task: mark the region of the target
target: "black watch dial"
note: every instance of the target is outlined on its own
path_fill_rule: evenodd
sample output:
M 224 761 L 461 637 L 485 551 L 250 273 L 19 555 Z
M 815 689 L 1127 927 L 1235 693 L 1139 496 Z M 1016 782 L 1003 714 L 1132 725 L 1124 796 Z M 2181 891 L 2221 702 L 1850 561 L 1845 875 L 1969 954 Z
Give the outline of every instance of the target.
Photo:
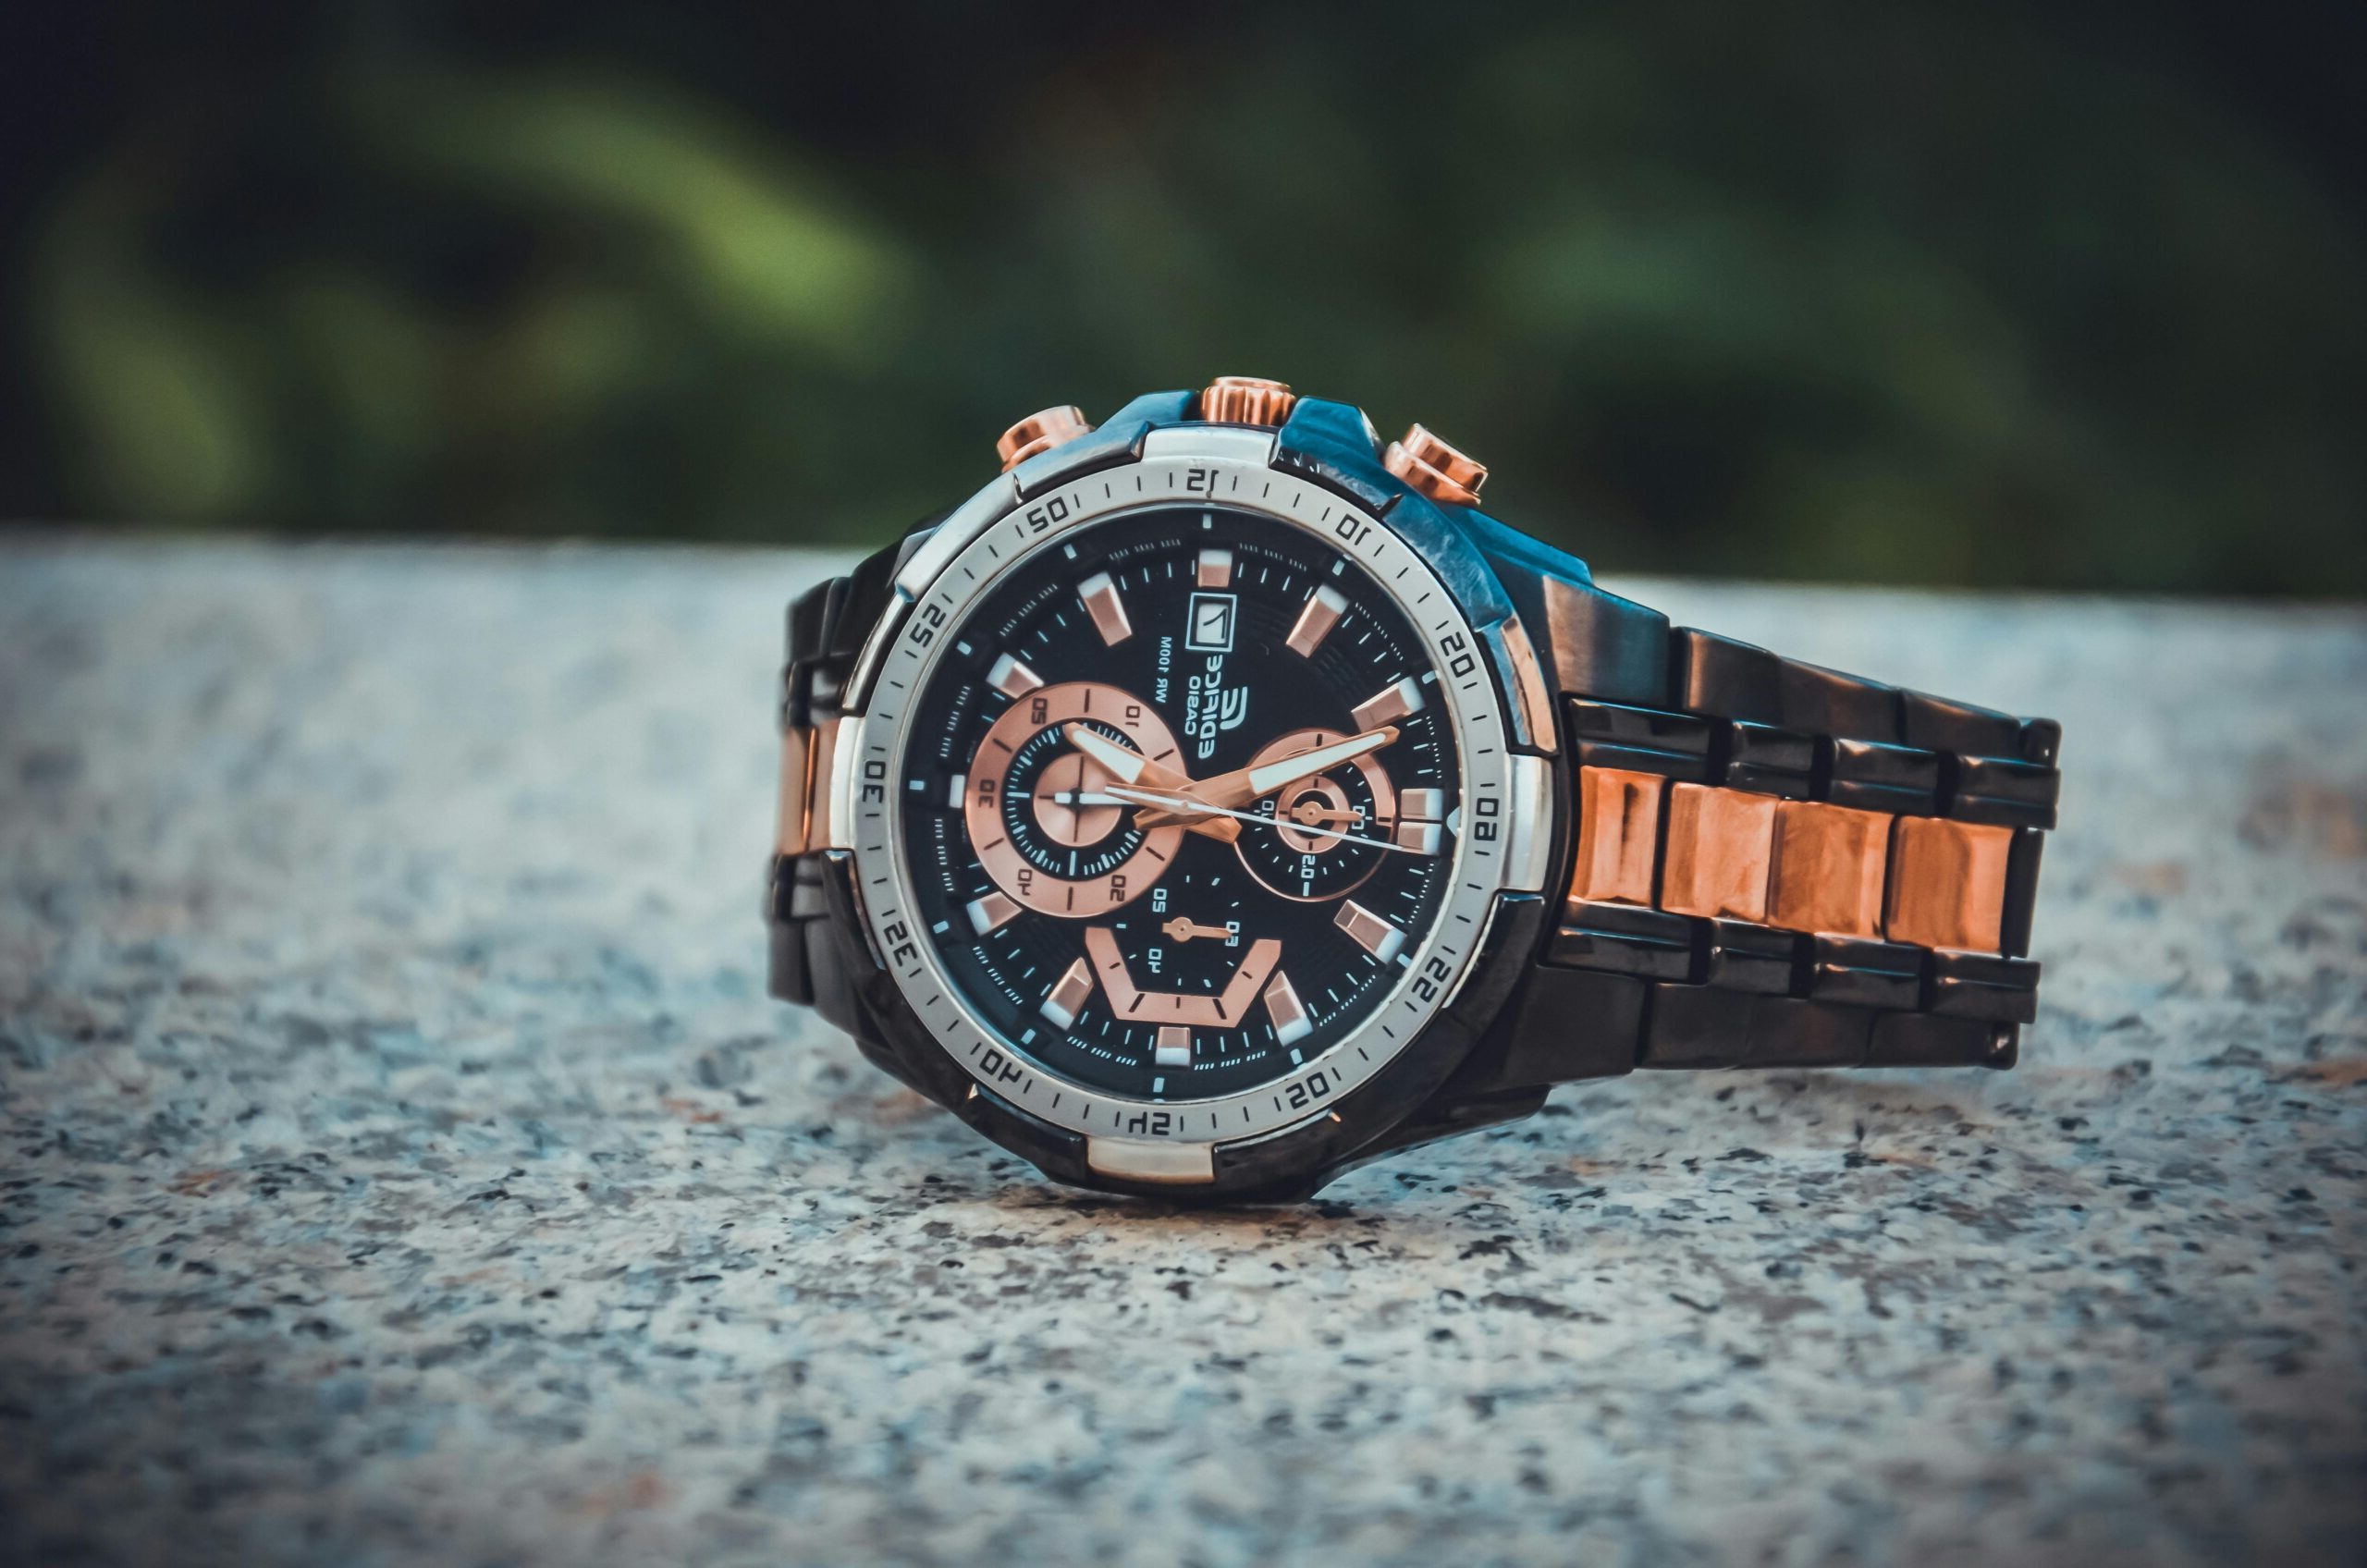
M 1229 1096 L 1283 1076 L 1331 1047 L 1381 1006 L 1446 901 L 1461 795 L 1451 719 L 1424 645 L 1398 605 L 1365 570 L 1315 534 L 1248 510 L 1160 507 L 1078 527 L 1021 563 L 942 636 L 942 651 L 911 708 L 896 823 L 927 932 L 962 998 L 1005 1045 L 1054 1077 L 1134 1099 L 1177 1101 Z

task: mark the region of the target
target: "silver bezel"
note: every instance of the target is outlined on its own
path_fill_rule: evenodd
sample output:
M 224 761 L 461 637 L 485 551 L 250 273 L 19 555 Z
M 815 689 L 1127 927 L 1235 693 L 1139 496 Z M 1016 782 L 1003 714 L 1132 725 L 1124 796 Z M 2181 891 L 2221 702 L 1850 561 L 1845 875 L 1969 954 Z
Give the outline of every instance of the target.
M 935 539 L 928 577 L 899 580 L 910 609 L 883 622 L 862 657 L 869 700 L 864 721 L 843 737 L 845 826 L 855 863 L 855 885 L 877 950 L 931 1036 L 977 1081 L 1035 1117 L 1091 1137 L 1209 1144 L 1260 1138 L 1319 1114 L 1394 1061 L 1458 988 L 1475 958 L 1498 891 L 1525 879 L 1536 834 L 1515 784 L 1524 762 L 1509 750 L 1501 698 L 1478 632 L 1419 553 L 1387 524 L 1318 484 L 1270 466 L 1271 435 L 1220 427 L 1175 427 L 1152 434 L 1140 460 L 1076 476 L 1027 500 L 995 509 L 964 508 L 967 538 Z M 980 596 L 1012 572 L 1043 559 L 1069 532 L 1151 506 L 1199 503 L 1259 512 L 1319 537 L 1360 562 L 1407 614 L 1434 665 L 1457 745 L 1465 793 L 1446 902 L 1388 996 L 1363 1025 L 1285 1077 L 1216 1099 L 1149 1101 L 1127 1098 L 1060 1078 L 1000 1040 L 961 998 L 913 911 L 914 888 L 900 846 L 907 703 L 925 688 L 950 635 Z M 1495 838 L 1480 839 L 1478 824 L 1493 821 Z

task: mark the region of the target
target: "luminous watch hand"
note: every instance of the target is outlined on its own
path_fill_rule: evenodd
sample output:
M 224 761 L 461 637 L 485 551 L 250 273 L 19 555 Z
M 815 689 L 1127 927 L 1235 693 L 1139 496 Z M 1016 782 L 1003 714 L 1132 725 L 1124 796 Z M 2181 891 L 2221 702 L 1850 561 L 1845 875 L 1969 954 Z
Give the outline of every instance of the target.
M 1296 779 L 1319 774 L 1392 743 L 1399 735 L 1395 728 L 1386 726 L 1345 739 L 1280 758 L 1246 771 L 1246 785 L 1251 800 L 1261 798 Z
M 1272 817 L 1206 804 L 1159 792 L 1112 785 L 1106 792 L 1118 801 L 1159 808 L 1165 814 L 1205 813 L 1244 823 L 1272 827 L 1281 826 Z M 1408 853 L 1424 852 L 1384 839 L 1345 832 L 1337 828 L 1310 827 L 1305 831 L 1316 836 Z
M 1128 784 L 1146 783 L 1158 788 L 1188 790 L 1196 787 L 1188 777 L 1156 763 L 1075 721 L 1063 726 L 1062 734 L 1080 753 Z M 1239 830 L 1236 824 L 1204 819 L 1185 824 L 1205 835 L 1229 843 L 1237 839 Z M 1137 819 L 1138 829 L 1159 825 L 1147 824 Z
M 1208 809 L 1244 806 L 1300 778 L 1318 774 L 1393 742 L 1399 733 L 1394 727 L 1385 726 L 1338 741 L 1317 743 L 1253 767 L 1244 768 L 1177 788 L 1179 792 Z M 1161 825 L 1168 819 L 1168 812 L 1154 812 L 1137 815 L 1136 825 L 1140 828 Z M 1187 816 L 1191 814 L 1179 809 L 1175 815 Z
M 1079 752 L 1127 784 L 1138 783 L 1159 769 L 1138 753 L 1119 744 L 1079 723 L 1072 722 L 1063 727 L 1063 737 Z
M 1308 801 L 1288 810 L 1283 815 L 1294 823 L 1311 825 L 1329 823 L 1360 823 L 1364 815 L 1360 809 L 1351 808 L 1331 809 Z M 1039 797 L 1066 807 L 1129 804 L 1136 796 L 1131 793 L 1126 796 L 1096 790 L 1061 790 Z

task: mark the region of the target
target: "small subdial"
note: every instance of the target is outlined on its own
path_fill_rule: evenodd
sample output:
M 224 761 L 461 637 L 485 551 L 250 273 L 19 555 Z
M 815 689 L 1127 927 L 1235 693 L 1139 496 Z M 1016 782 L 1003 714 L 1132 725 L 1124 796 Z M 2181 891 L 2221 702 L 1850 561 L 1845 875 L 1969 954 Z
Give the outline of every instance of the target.
M 1112 778 L 1102 766 L 1074 751 L 1062 728 L 1073 722 L 1155 760 L 1173 760 L 1177 751 L 1171 732 L 1151 708 L 1115 687 L 1094 682 L 1068 682 L 1023 692 L 989 728 L 971 763 L 963 791 L 964 825 L 979 862 L 999 888 L 1024 906 L 1052 915 L 1082 918 L 1107 914 L 1146 890 L 1173 858 L 1183 827 L 1136 828 L 1130 812 L 1102 793 Z
M 1283 946 L 1278 937 L 1247 935 L 1243 930 L 1242 900 L 1248 880 L 1237 872 L 1174 876 L 1117 920 L 1085 925 L 1084 969 L 1099 987 L 1112 1017 L 1128 1030 L 1126 1038 L 1159 1067 L 1187 1068 L 1245 1050 L 1251 1016 L 1262 996 L 1270 1009 L 1281 1005 L 1268 994 L 1277 985 L 1288 995 L 1287 982 L 1276 979 Z
M 1205 995 L 1221 991 L 1239 968 L 1249 939 L 1243 933 L 1241 895 L 1249 888 L 1248 879 L 1236 869 L 1214 874 L 1170 875 L 1145 899 L 1110 924 L 1134 978 L 1147 991 Z
M 1344 895 L 1367 881 L 1391 850 L 1357 839 L 1394 839 L 1401 814 L 1398 795 L 1381 764 L 1370 753 L 1325 772 L 1295 779 L 1259 802 L 1255 809 L 1271 827 L 1245 827 L 1236 843 L 1243 863 L 1260 883 L 1283 897 L 1299 901 L 1324 901 Z M 1310 747 L 1347 739 L 1349 732 L 1316 729 L 1296 730 L 1278 737 L 1252 757 L 1252 767 Z

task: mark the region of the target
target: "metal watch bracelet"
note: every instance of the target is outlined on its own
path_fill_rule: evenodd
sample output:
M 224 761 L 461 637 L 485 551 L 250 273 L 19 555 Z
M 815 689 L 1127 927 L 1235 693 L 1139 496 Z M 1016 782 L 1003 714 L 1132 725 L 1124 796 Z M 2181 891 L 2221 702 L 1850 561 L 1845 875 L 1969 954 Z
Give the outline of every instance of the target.
M 1468 524 L 1527 607 L 1553 685 L 1571 794 L 1558 859 L 1562 906 L 1516 1002 L 1441 1094 L 1445 1100 L 1520 1115 L 1552 1084 L 1647 1068 L 2011 1066 L 2034 1006 L 2040 967 L 2027 957 L 2041 847 L 2054 821 L 2060 728 L 1845 675 L 1667 620 L 1592 585 L 1582 565 L 1474 513 Z M 773 994 L 816 1008 L 908 1082 L 864 1027 L 853 912 L 832 910 L 825 871 L 840 691 L 885 599 L 898 548 L 803 594 L 791 608 L 781 692 L 782 769 L 779 825 L 767 894 Z M 1421 1119 L 1389 1147 L 1420 1140 Z M 1465 1113 L 1434 1132 L 1477 1124 Z

